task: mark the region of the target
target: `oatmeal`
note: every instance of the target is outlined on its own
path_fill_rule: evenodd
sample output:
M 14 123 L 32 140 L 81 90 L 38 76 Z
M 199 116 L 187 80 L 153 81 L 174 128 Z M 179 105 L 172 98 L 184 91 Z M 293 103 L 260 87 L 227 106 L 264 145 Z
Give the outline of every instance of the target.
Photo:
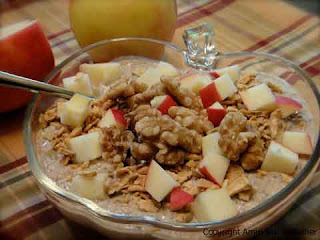
M 221 220 L 246 211 L 263 202 L 286 186 L 302 168 L 312 151 L 312 120 L 306 104 L 290 86 L 280 79 L 262 74 L 253 75 L 241 73 L 238 66 L 232 67 L 232 72 L 219 71 L 212 73 L 181 71 L 167 63 L 132 57 L 110 63 L 92 64 L 82 64 L 78 74 L 63 80 L 64 87 L 77 92 L 70 100 L 58 100 L 39 117 L 40 129 L 37 136 L 38 155 L 45 173 L 61 187 L 96 202 L 100 206 L 116 213 L 151 216 L 162 220 L 182 222 L 199 222 Z M 97 100 L 92 100 L 80 94 L 95 96 Z

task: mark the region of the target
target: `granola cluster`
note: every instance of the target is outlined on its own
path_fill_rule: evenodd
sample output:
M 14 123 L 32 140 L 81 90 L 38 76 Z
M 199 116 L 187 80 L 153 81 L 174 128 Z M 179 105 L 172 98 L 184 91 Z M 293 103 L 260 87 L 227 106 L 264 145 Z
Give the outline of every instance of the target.
M 179 184 L 181 189 L 194 197 L 205 190 L 221 188 L 221 184 L 208 179 L 199 169 L 200 163 L 204 156 L 202 150 L 202 138 L 211 133 L 216 132 L 220 134 L 218 145 L 223 155 L 231 161 L 225 179 L 224 185 L 231 197 L 235 197 L 248 202 L 255 191 L 246 174 L 250 171 L 258 171 L 262 163 L 271 140 L 280 138 L 283 132 L 290 127 L 290 122 L 283 118 L 281 111 L 277 109 L 272 111 L 249 111 L 245 106 L 238 92 L 223 100 L 221 104 L 228 112 L 218 126 L 214 126 L 208 117 L 208 112 L 203 107 L 200 97 L 190 90 L 183 88 L 175 77 L 161 76 L 161 81 L 150 87 L 135 80 L 146 72 L 147 66 L 135 66 L 119 79 L 104 89 L 103 96 L 90 103 L 89 111 L 82 125 L 73 128 L 62 123 L 58 113 L 60 101 L 56 102 L 39 117 L 39 121 L 44 132 L 50 133 L 45 135 L 53 150 L 62 155 L 61 162 L 65 165 L 70 165 L 73 169 L 77 169 L 79 175 L 91 178 L 98 176 L 97 171 L 88 169 L 93 161 L 87 161 L 80 164 L 75 161 L 75 154 L 70 147 L 70 139 L 92 132 L 99 132 L 102 152 L 100 161 L 106 161 L 110 166 L 105 174 L 104 191 L 111 198 L 123 203 L 134 202 L 141 211 L 156 212 L 163 208 L 170 208 L 168 196 L 161 202 L 155 201 L 146 190 L 145 185 L 150 162 L 154 159 Z M 122 112 L 127 123 L 126 127 L 111 126 L 107 127 L 100 124 L 109 109 L 115 109 Z M 178 104 L 169 108 L 167 114 L 163 114 L 159 109 L 151 105 L 151 100 L 158 96 L 169 96 Z M 248 75 L 239 79 L 236 84 L 239 91 L 248 89 L 261 83 L 254 75 Z M 192 217 L 189 205 L 175 213 L 178 221 L 185 222 L 191 221 Z M 283 93 L 282 89 L 274 83 L 267 83 L 271 90 L 277 93 Z M 296 116 L 290 116 L 303 124 L 303 121 Z

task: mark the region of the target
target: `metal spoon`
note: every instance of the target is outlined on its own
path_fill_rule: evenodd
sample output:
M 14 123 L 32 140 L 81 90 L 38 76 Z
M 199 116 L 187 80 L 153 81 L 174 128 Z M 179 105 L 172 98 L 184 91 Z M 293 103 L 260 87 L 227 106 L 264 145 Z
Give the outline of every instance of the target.
M 65 89 L 65 88 L 49 84 L 31 79 L 16 75 L 1 71 L 0 72 L 0 85 L 2 85 L 17 88 L 26 90 L 30 91 L 34 93 L 42 93 L 51 95 L 64 98 L 69 99 L 75 94 L 75 92 Z

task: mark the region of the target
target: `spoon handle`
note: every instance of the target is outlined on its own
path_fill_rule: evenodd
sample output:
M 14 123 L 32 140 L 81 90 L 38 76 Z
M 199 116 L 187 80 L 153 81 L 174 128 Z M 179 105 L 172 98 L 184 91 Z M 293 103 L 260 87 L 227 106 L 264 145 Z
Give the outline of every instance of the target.
M 3 85 L 15 88 L 18 88 L 30 91 L 34 93 L 43 93 L 60 97 L 64 98 L 69 99 L 74 95 L 74 92 L 61 87 L 34 80 L 20 76 L 1 71 L 0 72 L 0 85 Z

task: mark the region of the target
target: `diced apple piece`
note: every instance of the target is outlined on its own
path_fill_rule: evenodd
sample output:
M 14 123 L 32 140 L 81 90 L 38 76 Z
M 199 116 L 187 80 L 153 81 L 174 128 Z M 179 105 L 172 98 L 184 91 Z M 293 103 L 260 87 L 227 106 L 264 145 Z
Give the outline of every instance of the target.
M 121 75 L 121 68 L 120 63 L 114 62 L 109 62 L 111 63 L 106 63 L 86 64 L 81 64 L 79 70 L 84 73 L 86 73 L 89 75 L 92 85 L 97 86 L 101 85 L 99 84 L 106 85 L 110 84 L 113 82 L 119 79 Z
M 309 155 L 312 154 L 313 149 L 311 139 L 309 135 L 307 133 L 303 132 L 289 131 L 285 131 L 283 134 L 282 143 L 283 145 L 291 150 L 296 153 L 301 154 L 305 154 Z
M 171 193 L 170 196 L 170 207 L 172 211 L 175 211 L 180 209 L 187 205 L 193 201 L 193 196 L 190 194 L 184 191 L 180 188 L 174 188 Z
M 223 156 L 218 154 L 213 151 L 208 151 L 207 156 L 206 154 L 200 163 L 199 168 L 199 169 L 202 174 L 208 179 L 213 182 L 217 184 L 221 187 L 223 183 L 224 179 L 230 163 L 230 160 Z
M 70 148 L 75 154 L 75 162 L 78 163 L 84 162 L 89 160 L 93 160 L 102 156 L 102 149 L 100 141 L 100 133 L 98 132 L 93 132 L 87 134 L 81 135 L 70 139 Z
M 174 180 L 156 161 L 152 160 L 149 166 L 148 172 L 145 183 L 145 189 L 156 201 L 161 202 L 172 190 L 174 188 L 179 186 L 179 183 Z
M 157 108 L 162 114 L 167 114 L 169 109 L 173 106 L 178 106 L 176 102 L 173 100 L 171 96 L 167 95 L 163 96 L 157 96 L 152 99 L 150 103 L 153 108 Z
M 161 96 L 157 96 L 153 98 L 150 102 L 151 106 L 154 108 L 158 108 L 164 101 L 167 97 L 169 95 L 165 95 Z
M 227 110 L 218 102 L 216 102 L 208 108 L 207 109 L 208 119 L 212 122 L 215 127 L 217 127 L 221 124 L 220 123 L 227 113 Z
M 140 83 L 142 83 L 148 86 L 149 89 L 152 85 L 159 83 L 160 81 L 161 76 L 175 76 L 179 74 L 176 68 L 170 64 L 165 62 L 161 62 L 155 67 L 151 67 L 146 70 L 136 81 Z
M 296 168 L 297 165 L 299 160 L 298 154 L 294 152 L 280 144 L 274 141 L 273 140 L 270 144 L 266 154 L 265 158 L 261 167 L 262 170 L 269 171 L 280 172 L 288 174 L 292 174 Z
M 150 102 L 151 107 L 156 108 L 158 108 L 163 102 L 167 97 L 169 95 L 165 95 L 161 96 L 157 96 L 153 98 Z
M 286 117 L 300 110 L 303 106 L 298 102 L 291 98 L 283 96 L 275 96 L 276 102 L 277 107 L 281 110 L 283 118 L 284 117 Z
M 124 114 L 120 111 L 116 109 L 109 109 L 105 115 L 103 117 L 98 124 L 99 127 L 102 128 L 109 128 L 113 126 L 117 127 L 121 129 L 126 129 L 128 125 L 127 121 L 124 116 Z
M 211 153 L 215 153 L 221 155 L 222 155 L 222 152 L 220 147 L 218 143 L 218 141 L 220 138 L 221 137 L 219 132 L 215 132 L 210 134 L 209 134 L 206 136 L 202 137 L 202 152 L 203 156 L 206 156 L 210 154 Z
M 224 109 L 224 108 L 219 102 L 215 102 L 214 104 L 209 107 L 209 108 L 216 109 Z
M 62 123 L 68 125 L 72 127 L 82 126 L 85 120 L 89 113 L 89 106 L 90 100 L 89 98 L 79 94 L 75 94 L 71 99 L 59 107 L 59 115 L 61 122 Z
M 59 102 L 61 101 L 57 102 L 57 114 L 59 117 L 60 119 L 63 113 L 64 105 L 66 102 Z
M 209 74 L 212 78 L 213 76 L 215 80 L 216 79 L 220 77 L 220 75 L 216 72 L 209 72 Z
M 194 215 L 198 222 L 206 222 L 217 221 L 225 219 L 230 218 L 238 214 L 238 210 L 236 204 L 233 202 L 225 188 L 218 189 L 211 189 L 201 193 L 196 197 L 194 202 L 191 205 L 191 209 Z
M 213 82 L 209 84 L 200 90 L 199 93 L 203 106 L 206 108 L 210 106 L 215 102 L 223 100 L 219 94 L 214 81 Z
M 150 88 L 151 86 L 160 82 L 161 72 L 155 68 L 149 68 L 137 79 L 135 80 L 138 82 L 146 85 Z
M 88 74 L 86 74 L 79 72 L 78 74 L 72 77 L 64 78 L 63 81 L 63 85 L 66 89 L 83 94 L 89 96 L 93 96 L 93 89 Z
M 242 100 L 244 104 L 247 108 L 249 111 L 268 110 L 272 110 L 276 108 L 276 99 L 269 87 L 264 83 L 261 84 L 253 87 L 239 93 Z
M 72 178 L 71 187 L 71 191 L 72 191 L 83 197 L 94 200 L 100 200 L 105 199 L 107 195 L 106 194 L 104 190 L 105 176 L 106 175 L 101 173 L 94 176 L 76 175 L 76 176 Z
M 225 74 L 215 80 L 214 81 L 219 94 L 222 99 L 223 100 L 237 92 L 237 89 L 228 73 Z
M 208 74 L 200 73 L 192 73 L 181 77 L 178 81 L 180 82 L 180 86 L 184 88 L 188 89 L 196 94 L 199 94 L 199 91 L 205 86 L 211 83 L 212 81 L 212 80 Z
M 234 65 L 220 69 L 215 70 L 215 72 L 219 74 L 221 76 L 227 73 L 228 73 L 231 78 L 235 84 L 239 79 L 240 77 L 240 69 L 239 65 Z
M 179 73 L 177 69 L 172 65 L 166 62 L 160 61 L 156 68 L 161 74 L 162 77 L 162 75 L 169 76 L 175 76 L 179 75 Z
M 214 103 L 218 101 L 221 101 L 237 92 L 237 89 L 233 82 L 228 74 L 225 74 L 215 80 L 200 90 L 199 94 L 201 98 L 204 107 L 206 108 L 210 106 Z

